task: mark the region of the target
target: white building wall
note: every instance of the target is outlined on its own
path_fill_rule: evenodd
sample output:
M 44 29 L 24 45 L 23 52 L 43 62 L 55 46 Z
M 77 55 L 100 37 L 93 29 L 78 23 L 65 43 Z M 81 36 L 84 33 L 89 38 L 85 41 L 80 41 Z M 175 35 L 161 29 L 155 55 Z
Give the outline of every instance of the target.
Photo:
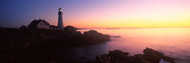
M 37 26 L 37 28 L 42 29 L 49 29 L 49 25 L 48 25 L 45 23 L 41 21 Z

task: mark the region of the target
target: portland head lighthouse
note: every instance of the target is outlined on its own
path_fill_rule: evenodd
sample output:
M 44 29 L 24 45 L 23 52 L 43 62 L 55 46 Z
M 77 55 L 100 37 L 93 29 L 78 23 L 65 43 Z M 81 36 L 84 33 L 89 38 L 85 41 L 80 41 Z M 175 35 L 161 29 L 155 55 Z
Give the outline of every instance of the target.
M 64 30 L 63 24 L 62 13 L 63 15 L 61 8 L 59 8 L 58 13 L 58 26 L 59 30 Z

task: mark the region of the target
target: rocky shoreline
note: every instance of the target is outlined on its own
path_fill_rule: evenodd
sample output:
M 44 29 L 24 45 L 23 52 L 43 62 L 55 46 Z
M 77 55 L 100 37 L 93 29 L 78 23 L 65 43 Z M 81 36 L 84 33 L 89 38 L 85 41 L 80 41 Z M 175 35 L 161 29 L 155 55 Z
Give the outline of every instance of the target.
M 77 63 L 77 61 L 69 61 L 65 60 L 63 53 L 64 53 L 64 49 L 70 48 L 73 47 L 78 47 L 86 45 L 92 45 L 108 41 L 110 40 L 110 36 L 105 34 L 102 34 L 94 30 L 92 30 L 88 31 L 83 34 L 80 32 L 76 30 L 77 29 L 71 26 L 67 26 L 64 31 L 58 30 L 39 29 L 24 29 L 6 28 L 0 28 L 0 52 L 0 63 L 56 63 Z
M 92 45 L 97 44 L 108 41 L 110 40 L 110 36 L 98 32 L 94 30 L 92 30 L 82 33 L 76 30 L 77 29 L 71 26 L 68 26 L 67 28 L 66 26 L 64 31 L 56 30 L 36 29 L 25 29 L 5 28 L 0 28 L 0 54 L 0 63 L 82 63 L 76 60 L 66 60 L 66 58 L 64 58 L 64 55 L 65 49 L 73 47 L 78 47 L 86 45 Z M 144 49 L 143 54 L 137 54 L 133 56 L 129 56 L 129 53 L 118 50 L 111 51 L 107 54 L 106 54 L 99 56 L 96 57 L 96 61 L 87 62 L 90 63 L 158 63 L 161 61 L 169 62 L 171 63 L 175 63 L 173 58 L 168 57 L 166 56 L 162 53 L 149 48 L 145 48 L 147 49 Z
M 110 51 L 108 54 L 100 55 L 102 56 L 97 56 L 96 61 L 96 63 L 175 63 L 174 60 L 174 59 L 164 55 L 163 53 L 155 51 L 155 50 L 149 48 L 145 48 L 147 49 L 144 49 L 143 54 L 137 54 L 133 56 L 129 56 L 129 53 L 127 52 L 123 52 L 119 50 Z

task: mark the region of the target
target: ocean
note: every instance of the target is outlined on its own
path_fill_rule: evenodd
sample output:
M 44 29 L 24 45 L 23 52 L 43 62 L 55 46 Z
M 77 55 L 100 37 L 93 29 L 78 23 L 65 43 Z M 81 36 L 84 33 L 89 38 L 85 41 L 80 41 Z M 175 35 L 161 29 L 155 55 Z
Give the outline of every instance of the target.
M 124 28 L 120 29 L 93 29 L 101 33 L 106 34 L 113 36 L 118 36 L 116 37 L 111 37 L 111 40 L 107 42 L 95 45 L 89 45 L 81 47 L 77 47 L 69 49 L 70 50 L 66 52 L 70 54 L 73 56 L 72 59 L 76 59 L 83 62 L 88 61 L 94 61 L 98 55 L 106 54 L 110 51 L 117 49 L 125 52 L 129 52 L 130 55 L 141 54 L 143 54 L 143 50 L 148 47 L 163 53 L 167 56 L 171 57 L 175 59 L 176 59 L 176 63 L 189 63 L 190 61 L 190 28 L 139 28 L 131 29 Z M 82 30 L 77 30 L 82 32 L 84 32 L 92 29 L 84 29 Z M 69 59 L 71 59 L 71 58 L 70 58 L 66 57 Z

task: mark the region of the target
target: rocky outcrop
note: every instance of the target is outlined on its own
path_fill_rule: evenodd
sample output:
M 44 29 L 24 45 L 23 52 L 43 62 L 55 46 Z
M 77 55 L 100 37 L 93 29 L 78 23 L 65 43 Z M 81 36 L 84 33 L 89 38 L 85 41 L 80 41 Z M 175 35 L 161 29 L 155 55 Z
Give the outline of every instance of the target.
M 103 33 L 98 33 L 98 32 L 94 30 L 89 30 L 91 31 L 84 32 L 83 37 L 83 41 L 85 41 L 85 43 L 92 44 L 104 42 L 110 40 L 109 38 L 111 37 L 109 35 L 101 34 Z
M 70 33 L 74 32 L 77 32 L 77 29 L 75 27 L 71 26 L 67 26 L 63 29 L 67 32 L 72 32 Z
M 123 52 L 119 50 L 110 51 L 108 54 L 100 55 L 102 56 L 97 56 L 96 61 L 98 63 L 159 63 L 161 59 L 162 60 L 172 63 L 175 63 L 173 58 L 171 58 L 163 55 L 165 54 L 161 53 L 149 48 L 147 48 L 143 50 L 144 54 L 139 54 L 132 56 L 128 56 L 130 55 L 126 52 Z
M 23 25 L 22 29 L 8 28 L 4 28 L 0 29 L 0 32 L 1 36 L 0 34 L 1 40 L 0 38 L 0 43 L 3 43 L 4 45 L 4 41 L 6 43 L 11 43 L 8 45 L 16 45 L 21 46 L 21 43 L 26 44 L 26 43 L 29 44 L 34 44 L 51 43 L 57 43 L 57 44 L 61 43 L 61 45 L 69 46 L 72 45 L 72 46 L 74 45 L 78 46 L 76 45 L 81 45 L 96 44 L 108 41 L 110 39 L 109 35 L 102 34 L 94 30 L 92 31 L 93 30 L 88 31 L 83 34 L 79 31 L 77 31 L 77 29 L 71 26 L 68 26 L 64 28 L 64 31 L 58 30 L 39 29 L 28 29 L 24 28 L 24 26 Z
M 145 48 L 147 49 L 144 49 L 143 54 L 144 52 L 144 56 L 146 59 L 147 60 L 154 63 L 157 63 L 162 59 L 165 61 L 173 63 L 175 63 L 173 58 L 171 58 L 163 55 L 165 54 L 161 53 L 149 48 Z
M 40 29 L 24 29 L 6 28 L 0 28 L 0 63 L 50 63 L 54 62 L 59 63 L 78 63 L 74 61 L 69 61 L 65 60 L 64 55 L 64 49 L 68 48 L 81 46 L 85 45 L 101 43 L 104 41 L 105 41 L 109 40 L 108 35 L 104 36 L 105 35 L 97 32 L 95 34 L 99 34 L 97 35 L 93 35 L 93 37 L 88 37 L 75 29 L 74 27 L 68 26 L 70 27 L 66 27 L 64 31 L 60 30 L 56 30 Z M 95 40 L 96 38 L 96 41 L 88 43 L 88 41 L 92 41 Z M 107 37 L 106 39 L 104 38 Z M 91 34 L 91 32 L 89 33 Z M 95 33 L 92 33 L 93 34 Z

